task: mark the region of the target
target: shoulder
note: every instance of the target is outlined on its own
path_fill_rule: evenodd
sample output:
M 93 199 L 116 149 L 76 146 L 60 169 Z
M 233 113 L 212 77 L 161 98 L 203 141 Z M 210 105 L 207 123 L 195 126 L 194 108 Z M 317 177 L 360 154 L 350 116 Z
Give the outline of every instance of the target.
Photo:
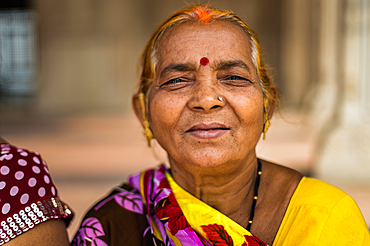
M 279 194 L 284 194 L 286 199 L 289 201 L 294 192 L 302 179 L 303 175 L 297 171 L 290 168 L 273 163 L 266 161 L 262 160 L 262 173 L 261 180 L 266 188 L 266 193 Z
M 0 218 L 14 212 L 21 207 L 33 201 L 41 200 L 50 197 L 58 197 L 58 192 L 50 176 L 46 162 L 41 157 L 39 153 L 30 151 L 7 144 L 0 144 L 0 178 L 1 176 L 0 189 L 1 200 L 0 203 L 1 208 Z
M 110 194 L 99 201 L 87 212 L 73 240 L 71 245 L 84 245 L 86 239 L 91 242 L 98 244 L 103 242 L 109 245 L 143 245 L 142 242 L 152 238 L 147 238 L 145 232 L 149 225 L 145 216 L 143 208 L 144 205 L 140 194 L 128 184 L 125 184 L 120 187 L 115 187 Z
M 0 144 L 0 219 L 1 229 L 7 231 L 7 238 L 1 240 L 9 240 L 41 223 L 50 219 L 67 218 L 71 219 L 73 215 L 71 211 L 59 199 L 57 190 L 51 178 L 46 164 L 39 153 L 30 151 L 7 144 Z
M 265 161 L 262 161 L 263 165 L 263 176 L 270 189 L 280 193 L 289 187 L 290 197 L 289 195 L 290 205 L 299 206 L 306 204 L 328 206 L 329 208 L 344 198 L 349 200 L 353 199 L 346 194 L 346 193 L 334 186 L 320 180 L 312 178 L 303 177 L 303 175 L 297 171 L 280 165 Z
M 349 195 L 337 188 L 320 180 L 303 177 L 292 197 L 276 238 L 280 242 L 289 242 L 295 245 L 305 242 L 315 244 L 325 245 L 338 244 L 347 242 L 351 245 L 361 245 L 366 242 L 370 243 L 369 231 L 362 215 L 355 201 Z
M 143 213 L 144 204 L 140 194 L 128 184 L 124 183 L 122 186 L 113 188 L 109 195 L 103 198 L 93 206 L 87 213 L 85 217 L 94 217 L 105 223 L 115 223 L 115 221 L 127 222 L 130 221 L 132 226 L 139 221 L 141 217 L 145 217 Z
M 344 192 L 338 188 L 334 186 L 322 181 L 317 179 L 304 177 L 299 184 L 295 192 L 292 200 L 295 206 L 301 206 L 307 204 L 326 207 L 331 208 L 335 206 L 340 202 L 345 202 L 350 204 L 354 202 L 352 198 Z
M 291 205 L 288 209 L 295 210 L 310 211 L 322 221 L 326 217 L 325 226 L 328 227 L 338 227 L 339 224 L 343 228 L 347 227 L 358 228 L 356 229 L 364 228 L 368 231 L 367 227 L 362 214 L 357 204 L 352 197 L 351 197 L 343 191 L 336 187 L 325 182 L 312 178 L 308 178 L 304 177 L 297 188 L 297 189 L 292 198 Z

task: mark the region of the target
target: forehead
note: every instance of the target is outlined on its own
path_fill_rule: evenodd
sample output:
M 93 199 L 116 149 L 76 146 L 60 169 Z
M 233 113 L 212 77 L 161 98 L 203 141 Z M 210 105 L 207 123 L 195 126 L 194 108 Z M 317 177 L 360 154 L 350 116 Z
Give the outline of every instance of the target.
M 166 32 L 158 41 L 155 55 L 159 66 L 164 63 L 179 62 L 199 62 L 200 58 L 205 56 L 209 58 L 211 62 L 215 60 L 228 60 L 232 59 L 245 60 L 251 60 L 250 38 L 243 29 L 235 24 L 228 21 L 215 21 L 210 23 L 187 22 L 173 28 Z

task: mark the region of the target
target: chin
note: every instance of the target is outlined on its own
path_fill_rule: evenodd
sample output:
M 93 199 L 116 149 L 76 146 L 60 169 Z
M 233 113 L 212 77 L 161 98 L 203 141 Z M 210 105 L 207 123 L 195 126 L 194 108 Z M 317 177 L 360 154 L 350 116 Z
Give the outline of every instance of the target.
M 198 153 L 194 153 L 195 155 L 190 159 L 190 163 L 194 166 L 196 166 L 200 168 L 214 168 L 222 166 L 233 161 L 229 156 L 227 156 L 223 153 L 217 152 L 214 150 L 211 151 L 203 150 Z

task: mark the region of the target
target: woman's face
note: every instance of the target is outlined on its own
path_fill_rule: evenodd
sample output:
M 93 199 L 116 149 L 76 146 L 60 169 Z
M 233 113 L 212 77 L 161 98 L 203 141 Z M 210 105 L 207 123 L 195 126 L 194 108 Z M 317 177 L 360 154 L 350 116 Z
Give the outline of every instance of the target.
M 261 135 L 263 126 L 263 93 L 258 81 L 256 70 L 252 62 L 249 38 L 241 28 L 227 21 L 217 21 L 210 24 L 198 24 L 188 23 L 182 24 L 166 33 L 160 38 L 156 52 L 155 76 L 149 96 L 149 121 L 154 137 L 167 152 L 171 166 L 194 167 L 216 167 L 224 164 L 243 163 L 250 158 L 255 158 L 255 147 Z M 200 65 L 201 57 L 207 57 L 209 61 L 208 65 Z

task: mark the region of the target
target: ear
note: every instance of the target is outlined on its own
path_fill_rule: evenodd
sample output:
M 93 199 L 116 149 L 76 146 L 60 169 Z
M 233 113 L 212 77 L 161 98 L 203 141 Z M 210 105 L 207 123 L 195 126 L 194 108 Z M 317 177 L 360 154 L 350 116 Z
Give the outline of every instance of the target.
M 278 96 L 277 88 L 274 86 L 273 86 L 269 88 L 269 92 L 271 96 L 271 98 L 268 103 L 267 109 L 268 115 L 268 119 L 272 120 L 271 119 L 272 117 L 276 107 L 277 106 Z
M 143 127 L 144 127 L 143 123 L 144 117 L 142 113 L 143 111 L 139 96 L 139 94 L 135 94 L 132 98 L 132 106 L 136 116 L 140 122 Z

